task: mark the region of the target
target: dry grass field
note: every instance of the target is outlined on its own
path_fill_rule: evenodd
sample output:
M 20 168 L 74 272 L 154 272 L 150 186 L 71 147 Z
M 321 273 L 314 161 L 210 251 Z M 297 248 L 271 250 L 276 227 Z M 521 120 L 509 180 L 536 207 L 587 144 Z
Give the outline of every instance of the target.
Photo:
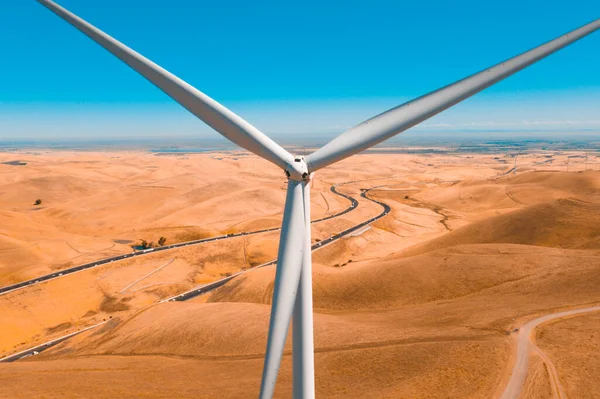
M 569 153 L 532 153 L 520 155 L 517 173 L 510 172 L 514 161 L 504 154 L 363 154 L 318 172 L 313 183 L 312 214 L 313 220 L 345 210 L 350 201 L 329 191 L 331 186 L 359 201 L 359 206 L 348 214 L 312 225 L 313 241 L 321 240 L 381 213 L 380 205 L 359 196 L 367 188 L 369 197 L 388 204 L 393 211 L 366 229 L 313 252 L 317 397 L 326 398 L 499 398 L 514 363 L 515 339 L 508 331 L 539 315 L 600 303 L 600 169 L 598 163 L 571 162 L 566 172 Z M 276 258 L 278 232 L 268 232 L 153 253 L 92 268 L 0 296 L 0 358 L 105 320 L 109 322 L 32 357 L 12 363 L 0 363 L 0 398 L 253 398 L 259 391 L 275 267 L 252 268 Z M 156 242 L 163 236 L 170 243 L 280 226 L 285 194 L 285 180 L 278 169 L 244 152 L 163 155 L 141 152 L 40 152 L 0 153 L 0 287 L 94 260 L 131 252 L 140 239 Z M 543 324 L 536 330 L 535 341 L 555 367 L 569 398 L 600 397 L 599 314 L 594 313 Z M 545 360 L 532 353 L 523 398 L 553 398 Z M 184 302 L 158 303 L 163 299 L 242 270 L 249 270 L 217 290 Z M 291 397 L 291 343 L 289 338 L 275 396 Z M 22 166 L 1 164 L 15 159 L 28 163 Z

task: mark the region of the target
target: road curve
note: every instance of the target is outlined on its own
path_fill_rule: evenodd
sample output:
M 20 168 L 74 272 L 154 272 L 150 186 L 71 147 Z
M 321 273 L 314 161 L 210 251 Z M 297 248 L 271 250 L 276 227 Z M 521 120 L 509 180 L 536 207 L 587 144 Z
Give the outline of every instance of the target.
M 146 255 L 151 253 L 210 242 L 223 240 L 237 237 L 257 234 L 276 231 L 280 230 L 280 227 L 276 227 L 248 232 L 237 233 L 178 243 L 155 248 L 146 249 L 141 251 L 120 255 L 91 262 L 45 275 L 15 284 L 3 287 L 0 287 L 0 296 L 35 284 L 54 279 L 83 270 L 93 268 L 98 266 L 128 258 Z M 329 190 L 337 195 L 345 198 L 351 202 L 349 207 L 335 214 L 314 220 L 310 223 L 317 223 L 329 220 L 343 215 L 350 212 L 358 207 L 358 201 L 350 196 L 337 191 L 336 187 L 343 184 L 347 184 L 352 182 L 347 182 L 337 185 L 332 185 Z
M 531 336 L 536 327 L 546 322 L 559 318 L 587 313 L 596 311 L 600 311 L 600 305 L 591 307 L 555 313 L 536 318 L 524 324 L 519 330 L 517 341 L 517 351 L 516 360 L 508 383 L 499 399 L 517 399 L 520 395 L 527 376 L 529 355 L 530 348 L 540 352 L 542 351 L 531 342 Z M 553 389 L 558 390 L 559 398 L 561 394 L 560 384 L 557 380 Z M 548 357 L 542 355 L 543 359 Z
M 36 355 L 45 350 L 75 336 L 92 329 L 104 324 L 109 321 L 104 321 L 99 323 L 82 329 L 66 335 L 47 342 L 28 349 L 5 357 L 0 359 L 0 363 L 3 362 L 11 362 L 32 356 Z
M 390 206 L 384 203 L 368 197 L 367 194 L 370 190 L 378 187 L 373 187 L 372 189 L 363 189 L 360 196 L 381 206 L 383 210 L 380 214 L 376 216 L 331 236 L 321 241 L 316 243 L 311 246 L 311 251 L 317 250 L 336 241 L 387 215 L 391 210 Z M 245 273 L 249 270 L 255 269 L 275 264 L 278 261 L 275 259 L 266 263 L 256 266 L 251 269 L 241 271 L 225 278 L 197 287 L 185 292 L 169 298 L 165 299 L 159 302 L 180 301 L 185 301 L 197 296 L 210 292 L 224 285 L 233 279 Z M 355 181 L 343 183 L 347 184 L 355 182 Z M 355 201 L 352 197 L 346 197 Z M 332 190 L 337 187 L 333 186 Z M 339 194 L 345 196 L 344 194 L 338 193 Z
M 312 251 L 319 249 L 387 215 L 391 210 L 390 206 L 382 202 L 369 198 L 367 195 L 371 189 L 366 189 L 361 191 L 361 197 L 378 204 L 383 208 L 383 211 L 378 215 L 341 232 L 327 238 L 311 246 Z M 86 328 L 80 331 L 63 336 L 48 342 L 8 356 L 1 359 L 0 362 L 11 362 L 35 355 L 72 337 L 80 333 L 94 328 L 105 323 L 104 322 Z M 162 300 L 159 302 L 178 301 L 185 301 L 197 296 L 214 290 L 247 271 L 248 270 L 244 270 L 230 276 L 202 286 L 193 289 L 173 297 Z M 349 212 L 358 206 L 358 201 L 352 197 L 336 191 L 336 187 L 343 184 L 349 184 L 357 181 L 352 181 L 332 186 L 331 191 L 350 200 L 352 205 L 342 212 L 323 218 L 312 221 L 314 223 L 330 219 Z M 264 267 L 276 263 L 277 259 L 271 261 L 253 268 Z M 240 233 L 233 236 L 257 234 L 256 231 L 251 233 Z M 278 228 L 259 231 L 259 232 L 280 230 Z M 189 242 L 188 245 L 191 245 L 199 242 Z M 199 240 L 205 242 L 215 239 Z M 146 253 L 140 253 L 141 256 Z

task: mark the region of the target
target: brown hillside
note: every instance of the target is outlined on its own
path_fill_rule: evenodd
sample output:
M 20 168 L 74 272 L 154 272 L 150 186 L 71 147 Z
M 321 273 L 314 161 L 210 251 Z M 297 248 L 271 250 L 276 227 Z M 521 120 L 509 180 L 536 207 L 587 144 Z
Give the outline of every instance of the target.
M 315 267 L 314 276 L 314 306 L 323 310 L 380 309 L 409 305 L 423 304 L 463 297 L 531 277 L 548 270 L 581 269 L 574 261 L 563 256 L 564 250 L 505 244 L 486 244 L 457 246 L 410 257 L 393 255 L 378 261 L 351 265 L 343 268 Z M 208 302 L 237 302 L 270 303 L 275 268 L 270 267 L 252 271 L 220 288 L 208 297 Z M 597 250 L 589 253 L 594 267 L 600 267 Z M 587 251 L 575 251 L 580 255 L 588 253 Z
M 458 245 L 484 243 L 509 243 L 561 248 L 600 248 L 600 205 L 569 199 L 559 199 L 549 203 L 539 204 L 498 216 L 479 221 L 463 227 L 428 242 L 415 246 L 404 251 L 404 256 L 411 256 L 442 248 Z
M 340 398 L 418 397 L 420 393 L 432 397 L 479 398 L 492 396 L 500 380 L 510 347 L 505 332 L 516 318 L 600 300 L 600 252 L 501 244 L 460 246 L 404 259 L 392 257 L 379 261 L 333 269 L 320 267 L 315 274 L 315 334 L 318 396 Z M 112 329 L 65 343 L 37 357 L 7 367 L 0 365 L 0 395 L 17 391 L 33 396 L 57 397 L 47 392 L 83 392 L 91 398 L 148 396 L 166 398 L 175 391 L 178 397 L 207 397 L 248 398 L 256 396 L 259 385 L 270 306 L 250 303 L 192 303 L 169 303 L 151 307 Z M 213 300 L 259 302 L 270 296 L 271 269 L 252 271 L 233 288 L 225 286 L 220 294 L 211 296 Z M 276 397 L 288 397 L 291 391 L 289 346 L 283 361 Z M 69 385 L 60 377 L 69 369 Z M 127 381 L 134 376 L 144 384 L 132 384 Z
M 471 178 L 443 187 L 433 187 L 424 189 L 413 197 L 417 200 L 436 205 L 457 212 L 469 213 L 512 208 L 543 203 L 562 198 L 574 198 L 589 202 L 600 203 L 600 173 L 593 171 L 577 173 L 532 171 L 498 178 Z
M 313 273 L 316 392 L 318 398 L 430 398 L 477 399 L 498 397 L 512 367 L 515 334 L 509 332 L 538 315 L 600 303 L 600 172 L 548 172 L 562 168 L 569 154 L 554 154 L 551 162 L 535 153 L 520 157 L 518 175 L 506 174 L 513 165 L 509 158 L 488 154 L 408 155 L 395 153 L 360 155 L 319 172 L 313 184 L 313 218 L 345 210 L 349 201 L 330 192 L 331 184 L 339 184 L 340 191 L 358 198 L 362 189 L 374 188 L 368 196 L 388 203 L 392 212 L 372 225 L 315 252 Z M 0 296 L 0 352 L 13 353 L 104 320 L 108 322 L 34 356 L 11 363 L 0 363 L 0 398 L 254 398 L 258 396 L 268 327 L 275 266 L 252 269 L 211 293 L 185 302 L 158 303 L 162 299 L 275 258 L 279 232 L 270 232 L 152 253 L 92 268 Z M 167 238 L 168 242 L 279 225 L 285 190 L 285 176 L 256 158 L 239 153 L 157 156 L 150 153 L 32 155 L 26 168 L 0 164 L 0 191 L 11 192 L 0 197 L 0 281 L 15 280 L 129 250 L 133 240 Z M 315 242 L 381 213 L 381 207 L 361 197 L 357 209 L 341 217 L 313 225 L 312 237 Z M 558 348 L 554 354 L 561 378 L 576 378 L 597 363 L 575 355 L 577 367 L 567 367 L 579 345 L 564 353 L 571 329 L 566 328 L 545 342 Z M 288 338 L 274 398 L 291 398 L 291 343 Z M 530 371 L 541 393 L 550 383 L 537 375 L 545 366 L 532 360 Z M 593 343 L 594 323 L 574 324 L 578 335 Z M 47 191 L 42 207 L 32 207 L 32 199 Z M 526 163 L 547 171 L 528 173 Z M 593 378 L 586 378 L 591 392 L 596 392 Z M 17 157 L 0 153 L 0 160 Z M 568 391 L 572 398 L 584 390 Z M 20 187 L 27 198 L 14 193 Z M 53 175 L 71 177 L 63 182 Z

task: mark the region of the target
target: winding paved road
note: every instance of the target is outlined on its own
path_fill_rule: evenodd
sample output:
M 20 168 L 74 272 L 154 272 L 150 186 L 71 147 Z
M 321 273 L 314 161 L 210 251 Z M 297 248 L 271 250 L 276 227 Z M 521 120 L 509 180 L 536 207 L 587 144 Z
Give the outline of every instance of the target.
M 329 237 L 312 245 L 310 250 L 315 251 L 336 241 L 387 215 L 391 210 L 390 206 L 384 203 L 368 197 L 367 193 L 374 188 L 366 189 L 361 192 L 361 197 L 382 206 L 383 210 L 380 214 L 376 216 Z M 256 266 L 251 269 L 241 271 L 232 275 L 205 285 L 200 286 L 188 291 L 166 299 L 159 302 L 180 301 L 185 301 L 213 290 L 226 284 L 226 283 L 250 270 L 272 265 L 276 263 L 278 259 L 275 259 L 266 263 Z M 345 196 L 353 201 L 357 201 L 354 198 Z M 343 183 L 345 184 L 354 183 L 353 182 Z M 332 186 L 333 191 L 336 186 Z M 346 196 L 344 194 L 338 193 L 338 194 Z
M 92 329 L 104 324 L 109 321 L 103 321 L 103 322 L 87 327 L 77 331 L 55 339 L 39 345 L 35 347 L 13 354 L 0 359 L 0 362 L 11 362 L 32 356 L 36 355 L 40 352 L 58 344 L 66 340 L 84 332 Z
M 545 363 L 549 361 L 547 357 L 531 340 L 531 336 L 536 327 L 546 322 L 560 318 L 570 316 L 597 311 L 600 311 L 600 306 L 595 306 L 586 308 L 555 313 L 533 319 L 522 326 L 519 331 L 517 341 L 517 355 L 510 379 L 500 399 L 517 399 L 520 395 L 527 376 L 529 356 L 530 349 L 532 349 L 540 354 Z M 565 398 L 560 382 L 551 362 L 548 367 L 551 381 L 556 396 L 560 398 Z
M 235 234 L 231 234 L 167 245 L 160 247 L 147 249 L 131 253 L 120 255 L 91 262 L 66 269 L 15 284 L 0 288 L 0 295 L 4 294 L 27 287 L 31 285 L 57 278 L 83 270 L 92 268 L 109 263 L 133 257 L 141 256 L 160 251 L 162 251 L 210 242 L 223 240 L 238 237 L 276 231 L 280 230 L 280 226 L 275 228 L 264 229 L 248 232 L 243 232 Z M 338 213 L 329 216 L 314 220 L 310 223 L 317 223 L 329 220 L 343 215 L 350 212 L 358 207 L 358 201 L 352 197 L 345 194 L 341 193 L 336 190 L 337 185 L 333 185 L 329 190 L 337 195 L 348 199 L 351 203 L 349 207 Z M 351 183 L 347 182 L 339 185 Z
M 52 274 L 0 289 L 0 295 L 26 287 L 32 284 L 56 278 L 82 270 L 134 256 L 139 256 L 162 250 L 175 248 L 223 239 L 246 235 L 255 234 L 279 230 L 281 228 L 273 228 L 256 231 L 187 242 L 158 248 L 153 251 L 148 250 L 106 259 L 64 270 L 59 273 Z M 392 209 L 386 204 L 368 197 L 368 192 L 372 189 L 366 189 L 361 191 L 361 197 L 378 204 L 383 208 L 383 212 L 376 216 L 312 245 L 311 249 L 314 251 L 332 243 L 387 215 Z M 1 359 L 0 362 L 11 362 L 35 355 L 74 336 L 103 324 L 104 322 L 39 345 Z M 234 278 L 250 270 L 248 269 L 209 284 L 204 285 L 170 298 L 160 301 L 160 303 L 171 301 L 184 301 L 213 290 L 225 284 Z M 349 212 L 358 206 L 358 202 L 355 198 L 337 191 L 337 186 L 358 182 L 351 181 L 332 186 L 330 190 L 334 193 L 348 199 L 351 203 L 350 207 L 339 213 L 310 222 L 315 223 L 338 217 Z M 265 267 L 276 263 L 277 259 L 271 261 L 253 268 Z

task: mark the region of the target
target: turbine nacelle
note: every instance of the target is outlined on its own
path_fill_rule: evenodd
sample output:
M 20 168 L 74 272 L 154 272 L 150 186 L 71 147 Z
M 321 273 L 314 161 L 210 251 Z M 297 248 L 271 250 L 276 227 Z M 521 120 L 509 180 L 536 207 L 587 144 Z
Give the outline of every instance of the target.
M 308 166 L 303 156 L 295 156 L 293 163 L 288 163 L 285 169 L 286 176 L 291 180 L 298 181 L 309 181 L 312 175 L 309 171 Z

